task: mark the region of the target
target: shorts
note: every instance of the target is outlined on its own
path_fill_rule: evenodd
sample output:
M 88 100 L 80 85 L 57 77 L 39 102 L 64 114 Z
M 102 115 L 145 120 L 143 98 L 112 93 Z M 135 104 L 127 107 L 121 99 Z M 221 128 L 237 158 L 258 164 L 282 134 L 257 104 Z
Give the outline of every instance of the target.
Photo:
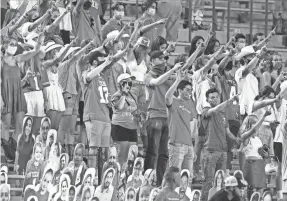
M 274 154 L 278 159 L 281 164 L 282 162 L 282 151 L 283 151 L 282 147 L 282 143 L 278 142 L 274 142 Z
M 137 130 L 135 129 L 128 129 L 121 126 L 112 124 L 112 130 L 111 134 L 113 141 L 118 142 L 128 141 L 129 142 L 137 142 Z
M 111 124 L 110 123 L 94 120 L 90 120 L 92 121 L 86 121 L 85 123 L 88 141 L 89 143 L 89 147 L 109 147 L 110 145 L 111 128 Z
M 63 114 L 64 116 L 71 115 L 78 115 L 79 103 L 80 98 L 80 94 L 74 95 L 76 94 L 71 94 L 67 92 L 64 92 L 63 95 L 65 106 L 66 109 L 64 113 Z
M 43 92 L 41 91 L 30 91 L 32 92 L 28 92 L 24 93 L 24 95 L 26 100 L 27 106 L 27 111 L 26 116 L 41 117 L 47 116 L 46 115 L 44 111 L 44 99 Z

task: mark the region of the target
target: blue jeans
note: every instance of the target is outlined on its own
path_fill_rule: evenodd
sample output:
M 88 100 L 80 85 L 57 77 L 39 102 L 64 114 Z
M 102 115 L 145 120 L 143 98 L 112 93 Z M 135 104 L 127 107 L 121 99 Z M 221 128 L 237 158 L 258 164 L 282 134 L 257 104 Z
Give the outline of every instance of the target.
M 156 169 L 157 181 L 157 185 L 160 186 L 162 182 L 165 171 L 167 166 L 168 160 L 168 142 L 169 138 L 168 127 L 167 118 L 150 118 L 148 124 L 147 129 L 148 143 L 146 156 L 145 163 L 145 170 L 150 169 Z
M 202 192 L 201 201 L 207 201 L 208 197 L 209 190 L 211 189 L 214 178 L 215 172 L 220 169 L 222 169 L 225 173 L 226 169 L 227 157 L 227 152 L 225 151 L 213 151 L 213 152 L 205 150 L 204 148 L 203 156 L 204 182 L 203 180 Z
M 193 178 L 193 167 L 194 157 L 195 155 L 193 145 L 188 145 L 175 143 L 173 144 L 169 144 L 168 149 L 169 147 L 169 167 L 174 166 L 174 167 L 178 167 L 180 169 L 186 169 L 190 171 L 190 178 Z

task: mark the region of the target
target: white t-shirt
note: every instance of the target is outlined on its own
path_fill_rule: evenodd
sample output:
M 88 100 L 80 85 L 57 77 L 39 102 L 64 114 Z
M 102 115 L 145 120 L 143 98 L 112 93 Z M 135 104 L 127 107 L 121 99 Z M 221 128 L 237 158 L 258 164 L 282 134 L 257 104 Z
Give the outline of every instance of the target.
M 196 71 L 195 71 L 193 75 L 193 83 L 194 89 L 193 89 L 195 94 L 196 100 L 196 107 L 198 114 L 201 114 L 204 107 L 210 106 L 209 105 L 208 101 L 207 103 L 206 93 L 210 88 L 210 87 L 209 83 L 207 79 L 205 79 L 200 70 Z
M 283 141 L 284 125 L 284 124 L 287 119 L 287 101 L 284 99 L 282 99 L 282 102 L 280 108 L 278 110 L 277 117 L 280 124 L 277 126 L 274 139 L 274 142 L 277 142 L 282 143 Z
M 256 136 L 257 137 L 252 137 L 249 139 L 249 143 L 243 148 L 243 152 L 245 153 L 245 156 L 246 158 L 251 157 L 263 158 L 259 155 L 258 150 L 259 148 L 263 146 L 263 144 L 261 140 Z
M 242 76 L 243 71 L 244 67 L 242 66 L 236 71 L 235 75 L 235 79 L 237 83 L 238 87 L 238 93 L 242 93 L 239 96 L 240 114 L 243 115 L 249 111 L 251 110 L 250 107 L 255 98 L 259 93 L 258 81 L 256 77 L 251 73 L 250 73 L 245 77 Z

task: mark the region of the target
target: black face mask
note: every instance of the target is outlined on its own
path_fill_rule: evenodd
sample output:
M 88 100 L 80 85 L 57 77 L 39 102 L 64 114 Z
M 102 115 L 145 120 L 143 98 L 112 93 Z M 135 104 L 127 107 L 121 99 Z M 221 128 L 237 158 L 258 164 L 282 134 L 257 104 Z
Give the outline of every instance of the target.
M 91 8 L 92 4 L 89 0 L 87 1 L 83 4 L 83 9 L 85 10 L 89 10 Z
M 151 72 L 152 72 L 157 75 L 159 76 L 165 73 L 167 68 L 166 67 L 164 63 L 159 65 L 154 66 L 151 68 Z

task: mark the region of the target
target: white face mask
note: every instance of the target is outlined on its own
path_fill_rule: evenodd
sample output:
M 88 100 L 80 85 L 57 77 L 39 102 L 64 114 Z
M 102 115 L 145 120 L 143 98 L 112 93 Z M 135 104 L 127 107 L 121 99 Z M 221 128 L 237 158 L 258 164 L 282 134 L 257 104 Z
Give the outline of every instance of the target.
M 246 45 L 246 43 L 239 43 L 238 46 L 240 49 L 244 48 Z
M 155 16 L 156 10 L 153 8 L 149 8 L 148 13 L 149 11 L 149 14 L 153 16 L 154 14 Z
M 15 54 L 17 50 L 17 46 L 8 46 L 7 51 L 10 55 L 15 55 Z

